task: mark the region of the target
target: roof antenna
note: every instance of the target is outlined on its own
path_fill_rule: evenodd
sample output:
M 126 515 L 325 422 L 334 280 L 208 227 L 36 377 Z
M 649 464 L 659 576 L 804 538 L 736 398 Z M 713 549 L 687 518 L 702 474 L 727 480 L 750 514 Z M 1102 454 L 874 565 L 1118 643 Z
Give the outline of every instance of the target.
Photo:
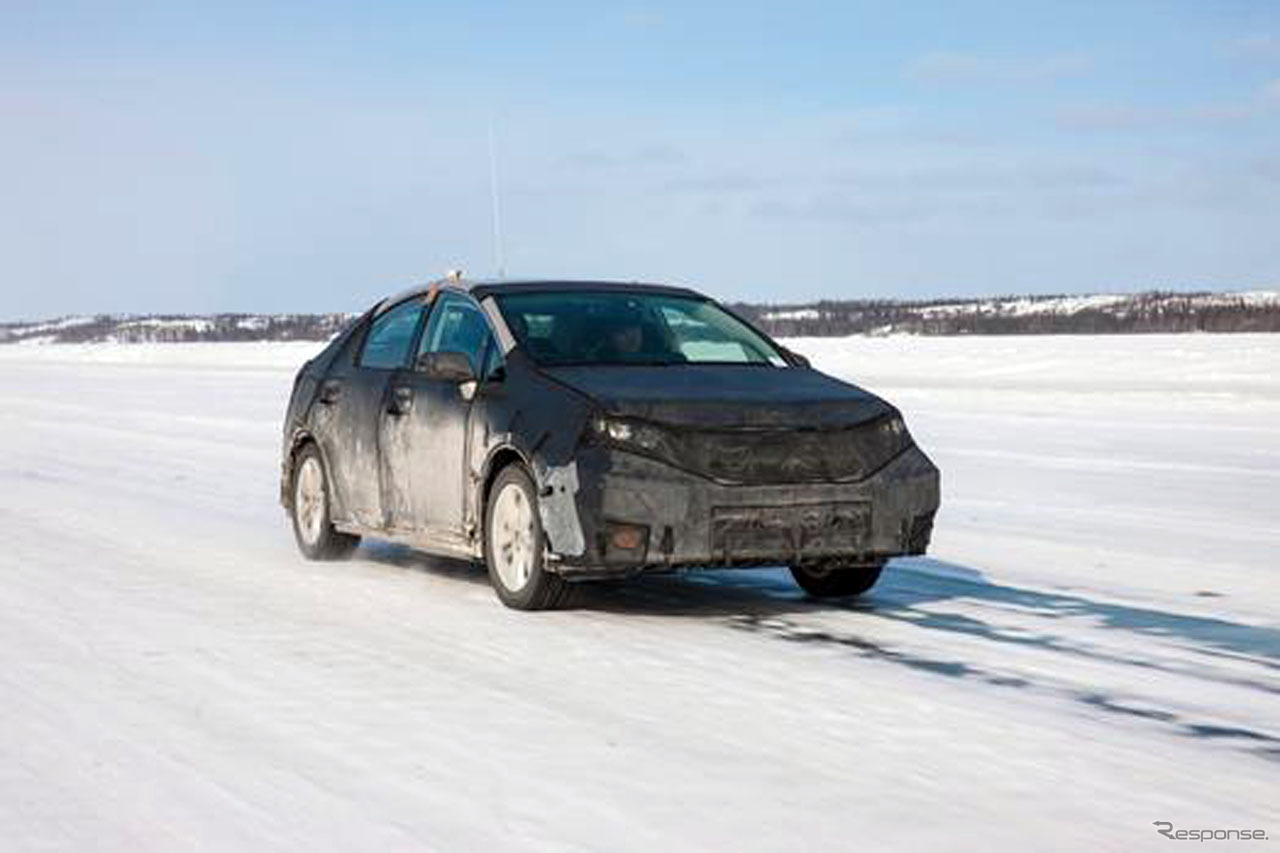
M 490 115 L 488 126 L 488 149 L 489 155 L 493 234 L 495 257 L 498 277 L 503 279 L 506 275 L 501 224 L 498 169 L 495 140 L 494 120 Z

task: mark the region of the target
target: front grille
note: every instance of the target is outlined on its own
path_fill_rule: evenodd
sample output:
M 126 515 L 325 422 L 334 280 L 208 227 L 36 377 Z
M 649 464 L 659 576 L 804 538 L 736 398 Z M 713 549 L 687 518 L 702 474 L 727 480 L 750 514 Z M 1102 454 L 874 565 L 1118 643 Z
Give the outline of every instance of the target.
M 839 502 L 809 505 L 712 507 L 711 519 L 711 552 L 725 563 L 757 559 L 796 559 L 836 554 L 852 554 L 864 551 L 870 528 L 871 504 L 864 502 Z
M 900 427 L 894 428 L 891 419 L 884 418 L 852 427 L 829 430 L 680 430 L 667 435 L 665 450 L 674 464 L 717 481 L 733 484 L 803 483 L 859 480 L 875 472 L 909 445 L 911 440 Z

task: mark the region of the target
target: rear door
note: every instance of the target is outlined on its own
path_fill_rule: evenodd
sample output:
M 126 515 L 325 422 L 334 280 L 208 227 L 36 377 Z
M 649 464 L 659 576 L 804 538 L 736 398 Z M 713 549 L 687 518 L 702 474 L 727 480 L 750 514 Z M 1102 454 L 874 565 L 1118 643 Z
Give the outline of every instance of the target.
M 316 432 L 328 462 L 342 519 L 372 529 L 385 528 L 386 521 L 383 501 L 379 427 L 386 405 L 390 379 L 407 361 L 416 339 L 424 311 L 423 297 L 415 297 L 381 312 L 375 317 L 355 358 L 333 366 L 321 384 L 315 416 Z
M 384 414 L 384 457 L 389 487 L 383 496 L 388 501 L 393 527 L 401 531 L 424 531 L 442 541 L 465 539 L 464 511 L 468 489 L 468 439 L 475 387 L 467 388 L 454 381 L 435 378 L 416 368 L 400 371 L 393 380 L 390 395 L 397 403 Z M 414 360 L 415 366 L 425 353 L 458 352 L 465 354 L 481 383 L 487 367 L 491 370 L 497 357 L 496 342 L 482 310 L 468 295 L 445 291 L 436 299 Z

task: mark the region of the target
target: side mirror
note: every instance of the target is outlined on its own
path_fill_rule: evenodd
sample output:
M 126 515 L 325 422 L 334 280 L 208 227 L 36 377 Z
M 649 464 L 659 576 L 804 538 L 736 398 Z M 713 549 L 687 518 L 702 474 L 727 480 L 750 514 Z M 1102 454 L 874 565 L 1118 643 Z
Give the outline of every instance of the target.
M 425 373 L 432 378 L 461 384 L 475 381 L 476 377 L 469 358 L 465 353 L 452 351 L 422 353 L 419 357 L 416 366 L 417 370 Z

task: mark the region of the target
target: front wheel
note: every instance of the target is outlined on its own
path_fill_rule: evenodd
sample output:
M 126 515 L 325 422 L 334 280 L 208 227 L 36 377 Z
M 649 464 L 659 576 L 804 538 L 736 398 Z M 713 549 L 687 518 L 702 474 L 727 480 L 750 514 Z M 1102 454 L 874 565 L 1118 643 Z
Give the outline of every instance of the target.
M 485 516 L 484 554 L 491 582 L 502 603 L 514 609 L 525 610 L 551 609 L 563 604 L 568 596 L 570 584 L 545 568 L 546 542 L 538 510 L 536 491 L 529 475 L 518 465 L 511 465 L 500 472 L 491 490 Z
M 308 444 L 299 453 L 294 466 L 292 506 L 291 514 L 295 538 L 299 548 L 306 557 L 313 560 L 333 560 L 348 556 L 359 544 L 359 537 L 343 533 L 335 529 L 332 523 L 329 481 L 322 457 L 314 444 Z
M 797 584 L 810 595 L 821 598 L 859 595 L 869 590 L 877 581 L 883 569 L 884 563 L 876 563 L 865 565 L 857 565 L 822 563 L 792 565 L 790 568 L 792 575 Z

